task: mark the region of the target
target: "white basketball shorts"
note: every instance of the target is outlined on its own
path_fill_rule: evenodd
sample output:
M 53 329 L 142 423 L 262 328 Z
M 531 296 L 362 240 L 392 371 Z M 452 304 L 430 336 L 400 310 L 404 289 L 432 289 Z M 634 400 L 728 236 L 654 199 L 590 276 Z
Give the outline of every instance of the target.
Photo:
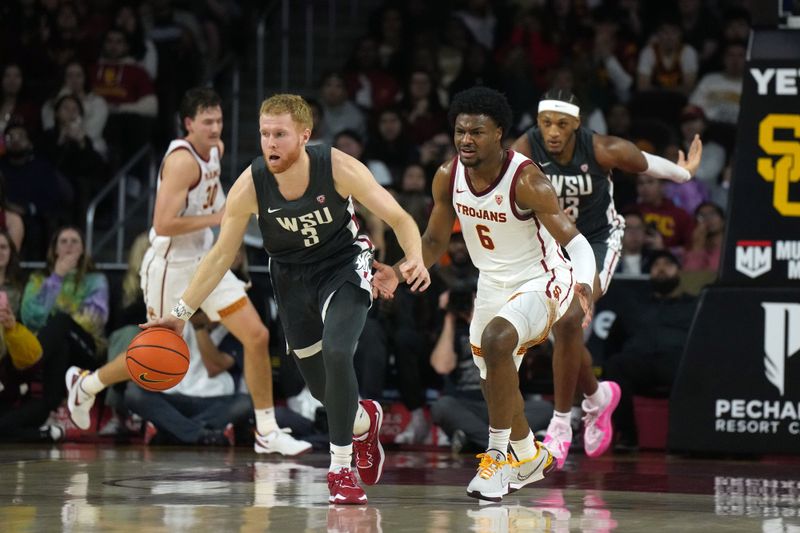
M 148 317 L 161 317 L 168 314 L 183 294 L 196 270 L 201 258 L 187 261 L 168 261 L 156 255 L 151 247 L 145 254 L 140 273 L 143 293 L 148 312 Z M 206 299 L 200 307 L 212 321 L 218 321 L 246 305 L 247 299 L 244 282 L 238 279 L 229 269 L 220 282 Z
M 472 345 L 473 359 L 480 370 L 481 379 L 486 379 L 486 366 L 481 353 L 481 338 L 484 330 L 491 320 L 497 317 L 502 317 L 512 324 L 517 332 L 519 341 L 513 355 L 518 370 L 527 349 L 546 340 L 552 326 L 568 309 L 574 294 L 573 287 L 574 279 L 570 268 L 565 265 L 557 267 L 545 276 L 535 278 L 521 284 L 512 285 L 501 283 L 482 274 L 479 279 L 473 316 L 470 328 L 470 341 Z

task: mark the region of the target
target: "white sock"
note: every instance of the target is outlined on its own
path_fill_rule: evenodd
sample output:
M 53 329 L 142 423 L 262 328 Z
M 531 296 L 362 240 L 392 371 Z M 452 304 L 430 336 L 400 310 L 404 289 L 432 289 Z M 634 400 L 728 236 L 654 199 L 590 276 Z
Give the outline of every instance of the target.
M 489 430 L 489 439 L 487 451 L 490 450 L 494 450 L 499 452 L 503 455 L 502 460 L 505 460 L 509 443 L 511 431 L 511 428 L 503 429 L 498 429 L 490 427 Z
M 93 372 L 80 381 L 79 390 L 85 393 L 92 396 L 96 395 L 103 390 L 105 386 L 100 379 L 98 372 Z
M 515 456 L 516 460 L 520 461 L 534 457 L 537 452 L 535 443 L 535 439 L 531 430 L 529 434 L 521 440 L 511 440 L 510 443 L 513 455 Z
M 591 406 L 596 407 L 603 406 L 606 402 L 606 395 L 605 390 L 599 382 L 596 390 L 593 394 L 589 395 L 584 394 L 584 396 Z
M 369 431 L 370 425 L 370 418 L 363 406 L 359 402 L 357 412 L 355 418 L 353 428 L 353 435 L 358 437 L 365 435 Z
M 554 410 L 552 419 L 561 423 L 569 426 L 571 423 L 571 411 L 563 412 L 559 412 Z
M 254 409 L 255 414 L 257 430 L 260 435 L 265 436 L 279 429 L 278 425 L 275 418 L 275 408 L 273 407 L 263 409 Z
M 343 468 L 350 468 L 352 460 L 352 444 L 344 446 L 338 446 L 331 443 L 330 448 L 331 462 L 329 470 L 331 472 L 337 472 Z

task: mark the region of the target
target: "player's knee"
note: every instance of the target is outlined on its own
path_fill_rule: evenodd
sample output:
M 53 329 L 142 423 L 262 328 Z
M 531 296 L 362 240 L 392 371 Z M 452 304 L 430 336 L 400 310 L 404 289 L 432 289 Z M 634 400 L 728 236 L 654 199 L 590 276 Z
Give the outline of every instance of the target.
M 267 352 L 270 338 L 268 329 L 262 325 L 249 331 L 248 332 L 248 338 L 243 343 L 246 347 L 258 353 Z
M 353 353 L 343 346 L 336 344 L 332 344 L 328 346 L 323 347 L 323 355 L 326 366 L 334 366 L 338 367 L 344 365 L 352 366 Z
M 512 353 L 516 347 L 518 340 L 518 336 L 513 326 L 508 321 L 492 321 L 486 328 L 483 333 L 481 341 L 482 356 L 488 367 L 502 362 L 507 358 L 511 357 Z
M 580 306 L 571 306 L 568 310 L 553 326 L 553 332 L 557 340 L 559 337 L 563 338 L 569 336 L 582 335 L 582 328 L 583 312 Z

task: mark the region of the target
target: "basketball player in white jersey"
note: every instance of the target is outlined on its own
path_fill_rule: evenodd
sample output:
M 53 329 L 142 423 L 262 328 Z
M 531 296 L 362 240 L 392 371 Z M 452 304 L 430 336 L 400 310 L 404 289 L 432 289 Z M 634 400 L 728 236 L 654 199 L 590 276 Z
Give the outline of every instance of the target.
M 225 196 L 220 181 L 220 161 L 224 149 L 221 139 L 223 121 L 220 98 L 211 88 L 196 88 L 188 91 L 181 102 L 180 112 L 186 136 L 171 142 L 164 157 L 159 173 L 153 223 L 150 233 L 150 247 L 146 253 L 141 268 L 141 281 L 149 320 L 164 316 L 180 299 L 200 261 L 212 246 L 214 238 L 211 228 L 220 224 L 224 210 Z M 245 284 L 228 270 L 219 284 L 200 306 L 212 322 L 221 322 L 244 346 L 244 375 L 254 406 L 256 422 L 255 451 L 259 453 L 279 453 L 285 455 L 297 455 L 311 450 L 310 443 L 296 440 L 279 428 L 276 421 L 272 396 L 272 377 L 268 348 L 269 334 L 245 292 Z M 90 427 L 89 411 L 97 393 L 107 386 L 129 379 L 123 358 L 117 358 L 92 374 L 74 367 L 67 373 L 68 405 L 73 420 L 82 430 Z
M 425 233 L 422 238 L 425 266 L 433 265 L 446 250 L 454 220 L 458 217 L 471 258 L 480 271 L 470 335 L 475 364 L 479 367 L 490 420 L 488 449 L 481 457 L 478 472 L 468 486 L 467 495 L 484 500 L 500 501 L 505 494 L 544 477 L 555 465 L 550 451 L 535 440 L 524 414 L 524 402 L 519 389 L 518 369 L 527 348 L 545 340 L 553 324 L 569 307 L 576 294 L 586 314 L 584 325 L 588 325 L 591 315 L 591 299 L 595 268 L 591 247 L 560 208 L 552 184 L 531 160 L 510 150 L 503 149 L 501 141 L 511 122 L 511 111 L 505 97 L 496 91 L 485 87 L 474 87 L 458 94 L 451 104 L 449 114 L 454 123 L 457 158 L 439 167 L 433 182 L 434 207 Z M 379 265 L 373 283 L 382 296 L 390 295 L 398 282 L 397 272 L 384 265 Z M 565 260 L 558 245 L 565 247 L 572 260 Z

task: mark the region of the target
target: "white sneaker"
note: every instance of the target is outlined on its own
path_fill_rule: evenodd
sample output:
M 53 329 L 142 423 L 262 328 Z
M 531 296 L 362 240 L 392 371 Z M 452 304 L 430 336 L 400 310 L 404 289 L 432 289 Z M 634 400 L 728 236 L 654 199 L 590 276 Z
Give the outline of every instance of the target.
M 310 451 L 312 447 L 311 443 L 304 441 L 298 440 L 290 435 L 291 430 L 287 428 L 280 428 L 267 435 L 262 435 L 255 431 L 255 436 L 254 449 L 256 453 L 266 454 L 271 453 L 276 453 L 287 456 L 296 456 Z
M 511 479 L 509 485 L 509 493 L 515 492 L 530 483 L 541 480 L 555 468 L 556 462 L 551 452 L 544 445 L 537 441 L 535 444 L 537 451 L 533 457 L 519 461 L 510 460 L 511 466 Z
M 546 436 L 543 443 L 556 460 L 556 465 L 559 470 L 562 469 L 567 457 L 572 440 L 572 429 L 570 425 L 559 421 L 555 418 L 552 418 L 548 427 Z
M 505 454 L 495 450 L 490 450 L 476 456 L 481 459 L 477 473 L 468 486 L 467 491 L 468 496 L 479 499 L 496 502 L 500 502 L 503 496 L 508 493 L 511 474 L 511 467 L 507 459 Z
M 80 384 L 84 378 L 91 373 L 87 370 L 83 370 L 76 366 L 72 366 L 67 371 L 65 375 L 66 387 L 68 392 L 67 399 L 67 404 L 71 420 L 79 429 L 84 430 L 90 429 L 91 421 L 90 412 L 95 400 L 95 396 L 87 393 L 81 389 Z
M 321 402 L 312 396 L 308 387 L 304 387 L 297 395 L 287 399 L 287 407 L 300 415 L 313 422 L 315 419 L 317 409 L 322 406 Z

